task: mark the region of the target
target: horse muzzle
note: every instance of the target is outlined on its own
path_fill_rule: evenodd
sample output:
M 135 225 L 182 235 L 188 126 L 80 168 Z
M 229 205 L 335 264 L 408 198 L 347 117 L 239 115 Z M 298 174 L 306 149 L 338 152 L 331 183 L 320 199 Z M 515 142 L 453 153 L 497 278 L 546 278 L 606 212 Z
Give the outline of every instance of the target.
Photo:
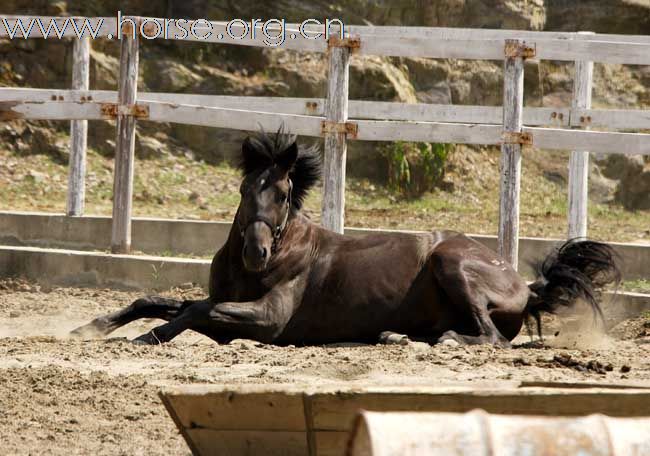
M 273 234 L 267 223 L 261 221 L 257 221 L 249 225 L 244 232 L 244 245 L 242 251 L 242 258 L 244 266 L 248 271 L 255 272 L 260 272 L 266 269 L 272 252 L 273 239 Z

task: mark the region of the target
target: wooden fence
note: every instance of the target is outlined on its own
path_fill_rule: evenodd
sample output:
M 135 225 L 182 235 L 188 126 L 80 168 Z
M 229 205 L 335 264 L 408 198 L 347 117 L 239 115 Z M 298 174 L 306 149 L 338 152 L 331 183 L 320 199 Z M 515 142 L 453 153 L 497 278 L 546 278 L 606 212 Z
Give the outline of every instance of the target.
M 139 36 L 124 26 L 121 44 L 120 73 L 118 92 L 88 90 L 89 45 L 87 40 L 75 40 L 72 90 L 0 88 L 0 120 L 18 119 L 72 120 L 69 191 L 67 214 L 82 216 L 87 120 L 117 119 L 113 213 L 112 248 L 113 252 L 129 252 L 130 246 L 131 203 L 133 186 L 134 137 L 137 120 L 178 123 L 240 130 L 277 129 L 282 123 L 294 134 L 325 138 L 322 219 L 324 226 L 342 233 L 344 221 L 346 144 L 348 140 L 391 141 L 399 140 L 431 142 L 500 145 L 502 150 L 499 227 L 499 251 L 513 266 L 517 264 L 521 147 L 570 150 L 568 237 L 585 236 L 587 232 L 587 187 L 589 152 L 650 154 L 650 134 L 621 132 L 615 130 L 650 130 L 650 111 L 591 109 L 593 62 L 650 65 L 650 37 L 581 33 L 405 27 L 348 26 L 346 37 L 331 36 L 328 40 L 301 38 L 297 24 L 286 25 L 287 39 L 281 47 L 299 51 L 327 53 L 329 60 L 327 99 L 319 99 L 204 95 L 137 92 Z M 352 53 L 370 55 L 491 60 L 502 60 L 504 64 L 504 107 L 436 105 L 348 100 L 349 60 Z M 572 106 L 563 108 L 524 108 L 523 103 L 524 64 L 525 59 L 545 59 L 575 62 L 574 96 Z M 191 34 L 181 39 L 205 42 L 262 47 L 267 46 L 262 33 L 236 40 L 227 35 L 225 22 L 212 22 L 212 37 L 200 40 Z M 116 30 L 116 18 L 104 18 L 98 36 L 105 37 Z M 150 35 L 154 20 L 130 16 L 134 25 Z M 19 19 L 28 23 L 30 16 L 11 16 L 6 19 L 11 26 Z M 63 36 L 77 38 L 69 27 Z M 61 23 L 67 18 L 41 18 Z M 168 31 L 171 37 L 178 31 L 173 24 Z M 40 31 L 35 28 L 31 37 L 40 37 Z M 100 24 L 100 18 L 88 18 L 94 24 Z M 6 30 L 0 29 L 0 38 L 7 36 Z M 246 31 L 236 25 L 231 31 Z M 312 33 L 317 29 L 312 26 L 305 28 Z M 589 131 L 591 127 L 610 131 Z

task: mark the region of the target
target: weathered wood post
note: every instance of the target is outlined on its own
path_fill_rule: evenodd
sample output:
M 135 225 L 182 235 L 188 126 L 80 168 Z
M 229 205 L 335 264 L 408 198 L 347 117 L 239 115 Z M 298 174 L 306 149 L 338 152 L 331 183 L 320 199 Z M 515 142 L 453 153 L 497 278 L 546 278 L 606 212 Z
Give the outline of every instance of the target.
M 589 151 L 572 151 L 569 159 L 568 198 L 568 238 L 585 237 L 587 233 L 588 211 L 588 191 L 589 157 Z M 572 106 L 572 110 L 590 109 L 592 97 L 593 61 L 575 61 L 575 67 Z M 587 123 L 585 118 L 580 118 L 581 126 Z M 583 34 L 593 34 L 593 32 L 579 32 Z M 574 124 L 572 115 L 570 123 Z
M 85 199 L 85 182 L 88 120 L 72 120 L 70 131 L 70 151 L 68 185 L 66 212 L 67 216 L 83 216 Z M 83 37 L 79 39 L 75 39 L 73 43 L 72 90 L 89 90 L 90 44 L 90 37 Z
M 345 195 L 347 140 L 348 133 L 352 136 L 356 135 L 355 125 L 347 123 L 348 113 L 349 69 L 349 60 L 351 49 L 359 46 L 359 38 L 328 38 L 329 56 L 328 89 L 325 110 L 326 121 L 322 123 L 322 132 L 324 136 L 323 196 L 322 204 L 321 221 L 322 226 L 339 233 L 343 233 L 344 225 Z
M 120 54 L 120 69 L 118 85 L 117 122 L 117 129 L 113 194 L 112 230 L 111 249 L 113 253 L 129 253 L 131 246 L 131 222 L 133 183 L 135 135 L 136 121 L 134 114 L 137 95 L 137 90 L 139 59 L 139 45 L 138 18 L 131 17 L 134 27 L 125 22 L 122 30 Z
M 503 106 L 503 134 L 501 150 L 500 177 L 500 204 L 498 238 L 498 253 L 517 270 L 518 264 L 519 212 L 521 167 L 521 145 L 531 143 L 530 138 L 522 132 L 524 69 L 524 59 L 534 56 L 534 49 L 527 47 L 523 41 L 513 40 L 505 40 Z

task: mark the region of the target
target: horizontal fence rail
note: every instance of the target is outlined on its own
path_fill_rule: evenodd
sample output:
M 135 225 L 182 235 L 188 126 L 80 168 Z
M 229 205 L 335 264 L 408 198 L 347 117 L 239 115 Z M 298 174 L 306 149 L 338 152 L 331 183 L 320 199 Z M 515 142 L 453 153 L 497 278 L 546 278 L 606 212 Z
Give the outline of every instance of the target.
M 449 105 L 349 100 L 349 119 L 428 121 L 454 123 L 500 124 L 503 114 L 501 106 Z M 324 117 L 325 98 L 264 97 L 166 93 L 146 92 L 138 92 L 138 102 L 158 102 L 197 106 Z M 612 130 L 650 130 L 650 111 L 637 109 L 573 109 L 566 107 L 525 107 L 523 113 L 523 124 L 529 126 L 578 127 L 605 128 Z M 31 89 L 27 88 L 0 87 L 0 102 L 45 102 L 50 101 L 116 103 L 118 92 L 102 90 Z M 0 105 L 0 116 L 10 116 L 11 104 Z
M 650 65 L 650 37 L 586 33 L 385 26 L 346 26 L 346 37 L 339 36 L 337 27 L 332 28 L 330 40 L 303 38 L 299 24 L 288 24 L 281 47 L 289 50 L 325 53 L 329 55 L 328 98 L 239 97 L 216 95 L 153 93 L 136 93 L 138 45 L 129 47 L 122 43 L 119 84 L 125 91 L 121 98 L 115 91 L 0 88 L 0 120 L 26 119 L 75 121 L 117 119 L 127 122 L 129 127 L 120 129 L 125 145 L 117 141 L 118 154 L 125 170 L 120 176 L 120 208 L 114 209 L 113 221 L 118 220 L 121 228 L 114 233 L 114 248 L 128 252 L 130 232 L 130 195 L 133 165 L 132 140 L 136 121 L 151 121 L 253 131 L 261 127 L 268 131 L 276 130 L 282 125 L 296 135 L 326 138 L 326 165 L 324 178 L 336 196 L 323 201 L 323 219 L 326 226 L 341 232 L 343 228 L 346 141 L 351 140 L 380 141 L 412 141 L 496 145 L 502 145 L 501 205 L 499 249 L 510 262 L 516 265 L 519 211 L 520 147 L 627 154 L 650 154 L 650 134 L 628 132 L 650 129 L 650 111 L 629 109 L 593 109 L 577 100 L 576 93 L 571 107 L 523 107 L 523 61 L 532 59 L 586 62 Z M 348 100 L 347 87 L 349 68 L 346 62 L 350 54 L 412 57 L 499 60 L 505 64 L 504 106 L 461 106 Z M 215 21 L 209 23 L 211 36 L 202 39 L 184 32 L 175 22 L 162 19 L 123 16 L 127 25 L 118 33 L 133 41 L 131 23 L 147 36 L 137 38 L 141 45 L 163 25 L 169 36 L 188 41 L 266 47 L 274 44 L 258 25 L 253 34 L 241 25 Z M 98 38 L 117 39 L 117 18 L 41 18 L 46 30 L 50 20 L 55 20 L 61 37 L 76 38 L 84 19 Z M 583 176 L 580 185 L 572 185 L 572 201 L 582 201 L 569 217 L 569 232 L 584 232 L 586 225 L 586 187 Z M 33 16 L 5 16 L 0 31 L 0 39 L 8 36 L 7 27 L 14 34 L 18 19 L 28 28 Z M 584 89 L 579 95 L 583 100 L 590 95 L 592 74 L 581 75 Z M 584 152 L 582 161 L 571 160 L 571 173 L 576 174 L 578 165 L 588 163 L 588 152 Z M 303 29 L 312 34 L 323 32 L 323 26 L 308 25 Z M 75 156 L 85 157 L 85 142 L 78 141 Z M 30 38 L 43 37 L 42 29 L 32 24 Z M 75 71 L 79 71 L 85 59 L 74 59 Z M 83 196 L 69 195 L 76 198 L 78 208 L 83 206 Z M 243 36 L 239 40 L 229 36 L 229 32 Z M 268 31 L 274 33 L 280 30 L 272 25 Z
M 143 114 L 138 119 L 160 122 L 167 122 L 209 127 L 255 131 L 261 127 L 268 131 L 274 131 L 283 125 L 295 134 L 321 138 L 323 117 L 314 115 L 302 115 L 212 107 L 148 101 L 139 101 L 137 105 L 143 107 Z M 371 141 L 411 141 L 489 145 L 501 145 L 503 136 L 501 126 L 488 124 L 350 119 L 357 127 L 356 135 L 351 139 Z M 566 150 L 575 149 L 606 153 L 633 154 L 650 154 L 650 134 L 589 131 L 554 128 L 524 127 L 522 132 L 531 134 L 531 145 L 536 148 Z M 24 119 L 33 120 L 114 120 L 113 114 L 105 109 L 106 104 L 98 102 L 62 101 L 15 101 L 0 101 L 0 120 Z

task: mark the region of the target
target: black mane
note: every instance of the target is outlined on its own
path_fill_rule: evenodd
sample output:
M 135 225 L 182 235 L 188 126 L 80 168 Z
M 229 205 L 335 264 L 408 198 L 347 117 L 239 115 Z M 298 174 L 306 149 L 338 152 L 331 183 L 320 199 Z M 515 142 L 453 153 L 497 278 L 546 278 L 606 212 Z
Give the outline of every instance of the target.
M 263 170 L 281 163 L 286 153 L 296 142 L 296 136 L 283 132 L 285 128 L 281 127 L 276 133 L 266 133 L 262 131 L 246 138 L 247 147 L 243 147 L 241 160 L 238 165 L 244 176 L 259 170 Z M 321 160 L 318 145 L 314 144 L 308 148 L 298 144 L 298 157 L 289 172 L 289 176 L 293 184 L 292 193 L 292 206 L 296 209 L 300 209 L 308 192 L 319 180 L 321 176 Z

